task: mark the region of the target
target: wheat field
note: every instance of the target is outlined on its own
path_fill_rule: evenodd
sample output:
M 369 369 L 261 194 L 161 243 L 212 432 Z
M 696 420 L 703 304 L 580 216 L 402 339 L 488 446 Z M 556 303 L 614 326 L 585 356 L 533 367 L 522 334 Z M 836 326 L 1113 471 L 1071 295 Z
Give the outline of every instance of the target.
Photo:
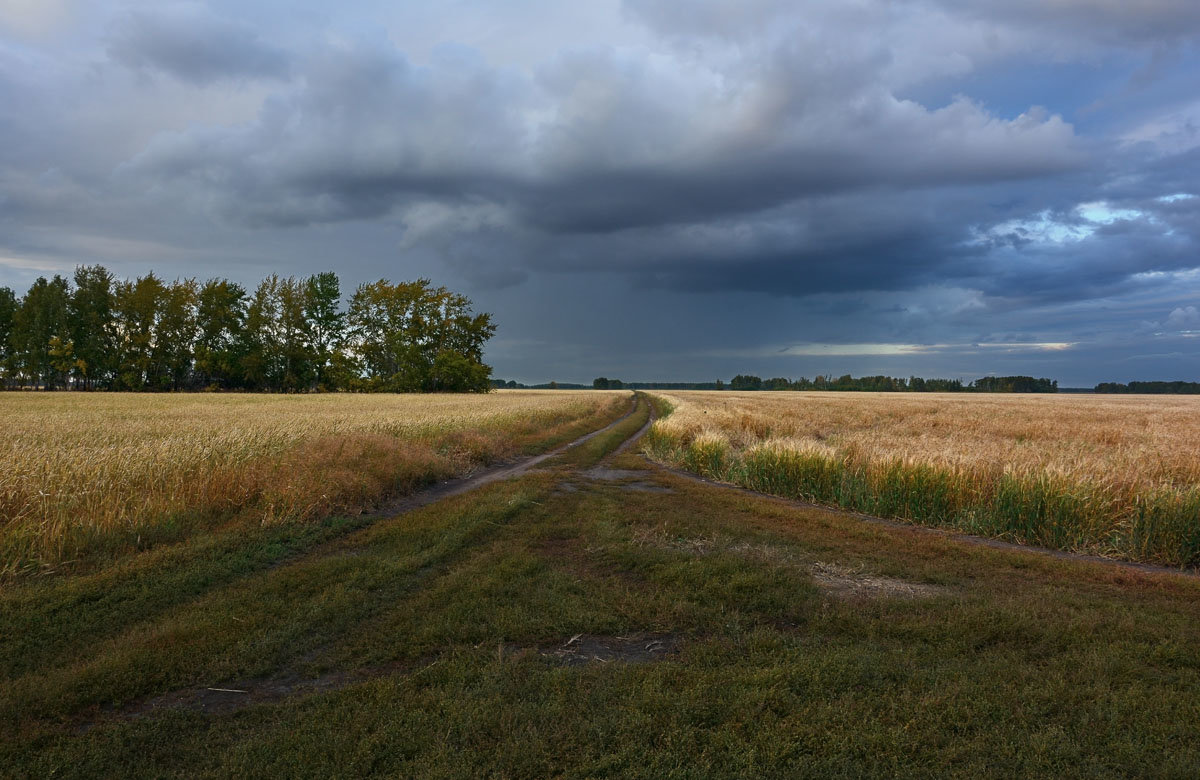
M 1185 396 L 1127 396 L 756 392 L 659 392 L 674 408 L 672 415 L 657 422 L 646 444 L 654 458 L 726 481 L 776 494 L 912 521 L 953 527 L 1022 542 L 1171 565 L 1200 565 L 1200 398 Z
M 358 511 L 431 482 L 461 474 L 483 464 L 590 430 L 628 403 L 628 392 L 501 391 L 483 395 L 164 395 L 84 393 L 0 393 L 0 574 L 52 568 L 97 551 L 112 554 L 176 540 L 196 531 L 231 524 L 256 525 L 307 521 L 334 513 Z

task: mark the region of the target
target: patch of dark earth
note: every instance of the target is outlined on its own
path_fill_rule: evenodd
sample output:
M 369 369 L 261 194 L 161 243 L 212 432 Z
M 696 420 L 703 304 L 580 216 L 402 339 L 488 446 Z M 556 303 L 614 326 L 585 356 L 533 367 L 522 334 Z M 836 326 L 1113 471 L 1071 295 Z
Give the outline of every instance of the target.
M 599 466 L 581 472 L 581 476 L 590 480 L 608 482 L 617 482 L 616 487 L 621 490 L 634 492 L 661 493 L 665 494 L 674 493 L 673 489 L 646 480 L 647 473 L 644 471 L 610 468 Z M 573 492 L 569 488 L 566 492 Z
M 647 663 L 665 660 L 678 653 L 682 643 L 681 638 L 673 634 L 655 633 L 636 633 L 624 636 L 608 636 L 579 634 L 554 645 L 531 648 L 509 646 L 509 652 L 537 652 L 540 656 L 560 665 L 574 667 L 614 663 Z
M 354 671 L 336 671 L 313 677 L 293 673 L 261 678 L 253 678 L 201 687 L 173 691 L 140 701 L 122 708 L 104 708 L 85 721 L 76 724 L 76 733 L 84 734 L 96 727 L 118 721 L 152 717 L 171 711 L 201 712 L 211 714 L 228 714 L 254 705 L 274 703 L 288 698 L 338 690 L 359 682 L 412 670 L 413 663 L 398 662 Z
M 613 484 L 615 489 L 625 492 L 636 492 L 660 494 L 672 494 L 676 491 L 671 488 L 661 485 L 645 481 L 637 481 Z M 574 494 L 581 490 L 580 485 L 570 482 L 559 483 L 555 490 L 555 494 Z
M 335 691 L 372 679 L 410 672 L 419 667 L 410 662 L 396 662 L 360 670 L 331 672 L 315 677 L 306 677 L 296 674 L 250 679 L 211 686 L 177 690 L 146 699 L 123 709 L 111 708 L 75 726 L 75 733 L 84 734 L 99 726 L 119 721 L 153 717 L 172 711 L 197 712 L 216 715 L 230 714 L 251 706 L 274 703 L 289 698 Z M 500 659 L 534 653 L 557 664 L 572 667 L 611 663 L 645 663 L 663 660 L 678 653 L 682 642 L 676 635 L 659 633 L 636 633 L 624 636 L 577 635 L 567 639 L 531 646 L 500 644 L 498 654 Z M 424 667 L 437 663 L 435 659 L 426 663 Z

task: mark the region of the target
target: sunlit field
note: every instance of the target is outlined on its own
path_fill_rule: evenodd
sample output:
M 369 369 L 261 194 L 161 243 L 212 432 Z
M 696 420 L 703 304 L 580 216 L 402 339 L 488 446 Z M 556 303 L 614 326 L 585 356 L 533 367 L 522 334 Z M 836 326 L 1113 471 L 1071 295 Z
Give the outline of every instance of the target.
M 943 394 L 670 392 L 659 394 L 675 406 L 672 415 L 657 422 L 646 444 L 655 458 L 714 478 L 779 495 L 1035 544 L 1174 565 L 1200 565 L 1200 398 L 1185 396 L 971 395 Z
M 305 521 L 335 513 L 357 511 L 439 479 L 460 475 L 484 463 L 552 445 L 594 428 L 629 403 L 629 393 L 575 393 L 564 391 L 502 391 L 484 395 L 135 395 L 88 393 L 0 393 L 0 574 L 55 568 L 83 556 L 121 553 L 180 538 L 197 530 L 232 524 L 264 525 Z

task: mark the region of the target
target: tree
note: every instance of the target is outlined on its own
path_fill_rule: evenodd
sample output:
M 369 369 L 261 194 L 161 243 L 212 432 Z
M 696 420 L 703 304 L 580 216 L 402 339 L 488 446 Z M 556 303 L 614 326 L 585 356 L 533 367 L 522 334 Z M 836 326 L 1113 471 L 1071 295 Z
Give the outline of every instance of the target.
M 194 369 L 198 379 L 205 386 L 227 387 L 236 384 L 239 367 L 240 345 L 246 316 L 246 294 L 244 288 L 227 280 L 212 279 L 205 283 L 198 292 L 196 321 L 198 334 L 194 354 L 195 360 Z
M 28 291 L 14 314 L 12 328 L 12 344 L 15 351 L 19 370 L 36 387 L 51 389 L 66 381 L 66 375 L 58 369 L 62 365 L 57 356 L 50 353 L 52 348 L 61 351 L 70 339 L 68 307 L 69 297 L 69 284 L 63 277 L 56 275 L 49 281 L 40 276 Z M 51 340 L 58 338 L 53 346 Z
M 158 319 L 155 326 L 152 353 L 152 385 L 162 389 L 182 390 L 190 382 L 193 360 L 193 351 L 198 331 L 196 307 L 199 287 L 193 279 L 185 279 L 164 287 Z
M 470 299 L 442 288 L 433 288 L 426 278 L 413 282 L 393 284 L 385 280 L 361 285 L 352 296 L 347 317 L 350 350 L 361 360 L 365 389 L 397 392 L 486 392 L 491 369 L 482 363 L 482 347 L 495 331 L 489 314 L 472 314 Z M 477 364 L 470 370 L 464 370 L 468 364 Z
M 242 337 L 240 366 L 242 379 L 251 389 L 277 389 L 281 385 L 282 373 L 282 362 L 278 326 L 280 313 L 278 296 L 279 280 L 275 274 L 261 282 L 250 298 Z
M 108 384 L 116 371 L 116 334 L 114 318 L 114 276 L 101 265 L 77 267 L 74 274 L 75 288 L 70 297 L 69 308 L 70 329 L 75 358 L 75 372 L 81 386 L 89 389 L 99 384 Z
M 1002 377 L 985 377 L 975 381 L 972 385 L 973 390 L 985 392 L 1032 393 L 1052 393 L 1057 392 L 1057 381 L 1046 378 L 1040 378 L 1036 379 L 1030 376 L 1006 376 Z
M 483 345 L 494 335 L 495 329 L 488 314 L 475 315 L 472 311 L 471 302 L 466 296 L 451 292 L 443 287 L 428 289 L 428 280 L 422 280 L 425 284 L 427 297 L 431 300 L 430 314 L 425 322 L 430 334 L 424 349 L 426 354 L 423 359 L 433 358 L 433 369 L 428 381 L 421 388 L 426 391 L 441 392 L 486 392 L 489 388 L 488 379 L 492 370 L 482 362 Z
M 69 375 L 81 368 L 83 362 L 76 358 L 74 343 L 69 339 L 56 335 L 51 337 L 49 341 L 48 352 L 49 363 L 54 381 L 66 381 Z
M 116 334 L 118 342 L 115 385 L 120 389 L 139 390 L 146 389 L 154 374 L 154 348 L 155 334 L 166 291 L 164 283 L 151 272 L 133 282 L 125 281 L 117 283 L 114 294 Z
M 491 369 L 483 363 L 483 346 L 496 330 L 489 314 L 474 314 L 470 299 L 424 280 L 395 284 L 385 281 L 359 286 L 346 312 L 341 309 L 340 282 L 334 273 L 322 273 L 304 279 L 268 277 L 248 296 L 244 288 L 227 280 L 211 280 L 201 285 L 191 278 L 165 283 L 152 272 L 134 280 L 117 280 L 100 265 L 76 267 L 74 288 L 64 277 L 39 278 L 19 300 L 12 290 L 0 287 L 0 380 L 6 385 L 22 382 L 38 387 L 106 387 L 116 390 L 190 389 L 200 386 L 296 391 L 341 389 L 437 392 L 488 391 Z
M 309 322 L 306 316 L 307 304 L 307 284 L 291 277 L 280 280 L 277 288 L 278 310 L 278 329 L 280 368 L 280 389 L 292 392 L 310 388 L 315 383 L 316 371 L 316 356 L 311 340 Z
M 593 389 L 604 390 L 609 389 L 610 381 L 604 377 L 599 377 L 594 379 L 592 385 Z
M 410 283 L 392 284 L 384 280 L 358 286 L 351 299 L 347 316 L 347 325 L 354 352 L 361 361 L 367 389 L 388 389 L 401 392 L 419 389 L 419 383 L 415 384 L 416 346 L 405 337 L 415 318 L 416 301 L 421 291 L 420 285 Z
M 313 357 L 314 384 L 318 390 L 336 385 L 337 378 L 336 366 L 345 366 L 345 358 L 338 355 L 345 339 L 345 315 L 340 309 L 341 296 L 339 279 L 335 273 L 326 272 L 309 277 L 305 283 L 305 299 L 304 310 Z
M 457 351 L 444 349 L 438 352 L 434 360 L 431 383 L 434 390 L 442 392 L 485 392 L 490 389 L 490 367 Z
M 741 375 L 739 374 L 730 381 L 730 390 L 760 390 L 762 386 L 762 380 L 760 377 L 751 375 Z
M 12 341 L 14 319 L 18 306 L 18 302 L 14 291 L 6 287 L 0 287 L 0 381 L 6 384 L 13 378 L 17 371 L 16 362 L 16 351 L 13 346 Z

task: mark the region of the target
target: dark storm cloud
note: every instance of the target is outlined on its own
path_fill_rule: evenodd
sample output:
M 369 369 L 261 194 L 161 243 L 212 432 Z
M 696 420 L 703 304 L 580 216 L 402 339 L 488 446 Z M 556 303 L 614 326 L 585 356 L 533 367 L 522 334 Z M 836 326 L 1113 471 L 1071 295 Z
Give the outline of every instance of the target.
M 132 12 L 114 23 L 109 35 L 108 52 L 113 59 L 133 69 L 162 72 L 189 83 L 203 85 L 219 82 L 261 78 L 285 78 L 290 72 L 290 56 L 284 51 L 266 43 L 253 28 L 217 17 L 200 8 L 187 7 L 175 9 L 168 5 L 165 9 Z
M 510 229 L 491 244 L 498 253 L 537 249 L 530 263 L 560 270 L 608 270 L 627 262 L 656 283 L 701 290 L 724 286 L 796 295 L 845 288 L 864 281 L 873 289 L 897 289 L 924 279 L 956 240 L 935 226 L 937 206 L 920 195 L 925 213 L 896 218 L 890 201 L 905 191 L 1029 180 L 1081 168 L 1089 154 L 1062 118 L 1037 109 L 1012 119 L 997 118 L 966 98 L 933 110 L 895 97 L 872 82 L 870 70 L 840 74 L 841 87 L 814 86 L 796 50 L 776 52 L 737 89 L 720 88 L 680 70 L 599 51 L 576 52 L 544 64 L 535 78 L 496 68 L 468 49 L 444 48 L 429 65 L 417 66 L 384 44 L 367 49 L 332 47 L 309 59 L 300 70 L 302 85 L 267 102 L 256 121 L 232 127 L 194 129 L 163 136 L 124 169 L 129 173 L 194 193 L 202 190 L 213 214 L 247 225 L 299 225 L 385 217 L 431 201 L 463 209 L 494 208 L 492 223 Z
M 247 218 L 290 224 L 377 216 L 413 197 L 484 199 L 510 207 L 519 221 L 550 231 L 591 232 L 694 221 L 770 208 L 792 200 L 871 186 L 907 187 L 1033 178 L 1080 166 L 1087 157 L 1063 119 L 1038 109 L 1006 121 L 964 97 L 935 110 L 898 98 L 877 84 L 878 57 L 816 58 L 805 48 L 783 43 L 738 75 L 745 83 L 731 85 L 726 74 L 640 60 L 608 50 L 573 51 L 541 66 L 535 79 L 501 71 L 463 49 L 418 69 L 396 50 L 328 50 L 303 67 L 304 89 L 267 105 L 258 121 L 243 127 L 178 135 L 161 142 L 134 165 L 175 175 L 200 169 L 217 196 L 236 203 L 274 193 L 281 206 L 264 216 L 249 212 Z

